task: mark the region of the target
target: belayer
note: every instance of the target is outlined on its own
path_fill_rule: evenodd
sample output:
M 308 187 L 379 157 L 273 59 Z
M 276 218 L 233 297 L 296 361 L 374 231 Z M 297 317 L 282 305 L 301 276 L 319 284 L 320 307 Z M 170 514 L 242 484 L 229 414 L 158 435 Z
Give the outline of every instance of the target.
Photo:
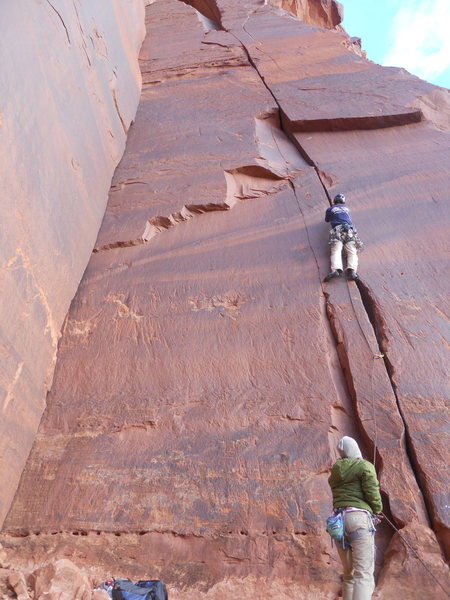
M 372 463 L 363 459 L 359 446 L 353 438 L 345 436 L 339 441 L 337 448 L 341 458 L 337 460 L 333 466 L 328 481 L 332 492 L 334 513 L 328 520 L 327 530 L 334 539 L 343 567 L 343 600 L 371 600 L 374 587 L 374 567 L 375 549 L 374 542 L 375 524 L 381 519 L 382 503 L 376 471 Z M 329 530 L 329 522 L 333 521 L 333 527 L 339 519 L 341 527 L 337 535 Z
M 343 269 L 342 250 L 344 249 L 347 262 L 346 275 L 349 280 L 354 280 L 358 279 L 357 271 L 358 263 L 357 251 L 362 248 L 362 243 L 353 224 L 349 208 L 345 206 L 345 198 L 344 194 L 340 193 L 334 197 L 333 206 L 328 207 L 325 214 L 325 221 L 330 223 L 332 228 L 330 232 L 329 243 L 331 247 L 331 271 L 324 279 L 325 283 L 333 278 L 338 277 L 343 273 Z

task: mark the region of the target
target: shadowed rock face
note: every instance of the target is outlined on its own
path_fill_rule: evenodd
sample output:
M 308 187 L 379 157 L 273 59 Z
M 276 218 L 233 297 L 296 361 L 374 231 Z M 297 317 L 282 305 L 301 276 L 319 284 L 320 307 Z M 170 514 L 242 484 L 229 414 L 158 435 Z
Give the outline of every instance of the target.
M 262 584 L 276 597 L 335 598 L 340 588 L 338 563 L 323 526 L 331 504 L 327 478 L 339 437 L 354 435 L 379 471 L 387 518 L 402 532 L 398 535 L 386 522 L 379 530 L 379 597 L 394 597 L 403 588 L 411 599 L 444 598 L 449 581 L 442 553 L 448 550 L 447 474 L 448 442 L 445 436 L 446 372 L 442 340 L 445 329 L 445 285 L 439 274 L 445 245 L 444 202 L 448 187 L 449 137 L 440 110 L 447 98 L 433 100 L 436 88 L 399 69 L 384 69 L 350 51 L 346 33 L 308 26 L 270 4 L 250 1 L 181 2 L 169 0 L 147 6 L 147 36 L 141 54 L 143 93 L 124 157 L 116 172 L 95 249 L 66 321 L 48 406 L 4 529 L 3 544 L 18 563 L 41 562 L 46 556 L 63 554 L 104 574 L 161 577 L 168 582 L 173 598 L 224 597 L 255 598 Z M 327 227 L 322 218 L 332 196 L 344 191 L 367 250 L 361 257 L 360 282 L 321 282 L 328 269 Z
M 343 21 L 343 6 L 334 0 L 268 0 L 264 4 L 270 4 L 281 8 L 297 16 L 299 20 L 306 24 L 328 28 L 335 28 Z
M 0 495 L 0 525 L 4 521 L 35 437 L 51 385 L 61 327 L 88 261 L 105 209 L 111 177 L 123 153 L 128 129 L 134 116 L 139 98 L 141 79 L 137 61 L 138 52 L 145 32 L 142 0 L 111 0 L 109 10 L 88 0 L 73 2 L 43 0 L 39 2 L 8 2 L 3 5 L 0 25 L 1 113 L 0 167 L 2 187 L 0 257 L 1 370 L 0 375 L 0 479 L 3 483 Z

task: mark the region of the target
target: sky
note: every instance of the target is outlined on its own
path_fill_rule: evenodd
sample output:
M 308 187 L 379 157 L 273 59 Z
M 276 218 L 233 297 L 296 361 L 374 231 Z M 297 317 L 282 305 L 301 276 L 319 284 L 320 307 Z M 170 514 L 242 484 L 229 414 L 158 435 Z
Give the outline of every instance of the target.
M 421 78 L 440 86 L 450 88 L 450 0 L 339 0 L 344 7 L 344 20 L 342 24 L 349 35 L 362 38 L 362 47 L 367 53 L 368 58 L 382 65 L 402 67 Z

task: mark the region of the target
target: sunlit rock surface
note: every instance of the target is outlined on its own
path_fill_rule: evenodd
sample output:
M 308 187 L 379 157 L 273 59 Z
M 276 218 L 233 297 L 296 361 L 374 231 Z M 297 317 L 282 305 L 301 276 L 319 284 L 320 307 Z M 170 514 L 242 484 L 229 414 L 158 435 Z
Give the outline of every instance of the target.
M 151 3 L 146 10 L 147 35 L 140 57 L 144 89 L 135 122 L 129 132 L 126 152 L 114 176 L 106 212 L 92 256 L 65 323 L 52 390 L 39 432 L 5 525 L 3 541 L 9 559 L 26 566 L 61 554 L 103 576 L 160 577 L 168 583 L 172 598 L 256 598 L 262 589 L 277 598 L 335 599 L 340 590 L 339 562 L 323 526 L 332 504 L 327 479 L 339 437 L 353 434 L 379 471 L 387 517 L 401 535 L 385 520 L 377 535 L 378 598 L 394 597 L 407 589 L 408 599 L 445 598 L 450 583 L 443 556 L 448 550 L 448 382 L 445 346 L 448 283 L 442 278 L 447 237 L 445 222 L 449 177 L 448 93 L 398 69 L 383 69 L 354 52 L 345 33 L 332 22 L 300 22 L 285 3 L 167 0 Z M 360 282 L 321 283 L 329 268 L 325 210 L 336 192 L 344 192 L 367 250 L 361 255 Z
M 145 32 L 142 0 L 116 0 L 104 2 L 50 0 L 38 1 L 12 0 L 2 3 L 0 29 L 1 100 L 0 113 L 0 170 L 2 186 L 0 257 L 1 330 L 0 337 L 1 356 L 0 389 L 2 417 L 0 427 L 0 479 L 3 483 L 0 494 L 0 524 L 4 520 L 36 433 L 52 380 L 58 341 L 62 324 L 89 258 L 104 212 L 112 174 L 123 153 L 127 133 L 139 100 L 141 77 L 136 59 Z

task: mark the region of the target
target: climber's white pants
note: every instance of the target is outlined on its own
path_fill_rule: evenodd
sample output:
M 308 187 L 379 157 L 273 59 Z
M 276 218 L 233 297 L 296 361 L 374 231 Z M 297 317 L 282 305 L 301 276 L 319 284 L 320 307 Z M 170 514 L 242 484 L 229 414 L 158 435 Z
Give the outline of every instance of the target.
M 354 241 L 350 241 L 343 244 L 343 242 L 337 239 L 331 246 L 331 271 L 339 269 L 343 270 L 342 250 L 344 249 L 346 256 L 347 264 L 347 268 L 353 269 L 356 273 L 358 265 L 358 259 L 356 246 Z

